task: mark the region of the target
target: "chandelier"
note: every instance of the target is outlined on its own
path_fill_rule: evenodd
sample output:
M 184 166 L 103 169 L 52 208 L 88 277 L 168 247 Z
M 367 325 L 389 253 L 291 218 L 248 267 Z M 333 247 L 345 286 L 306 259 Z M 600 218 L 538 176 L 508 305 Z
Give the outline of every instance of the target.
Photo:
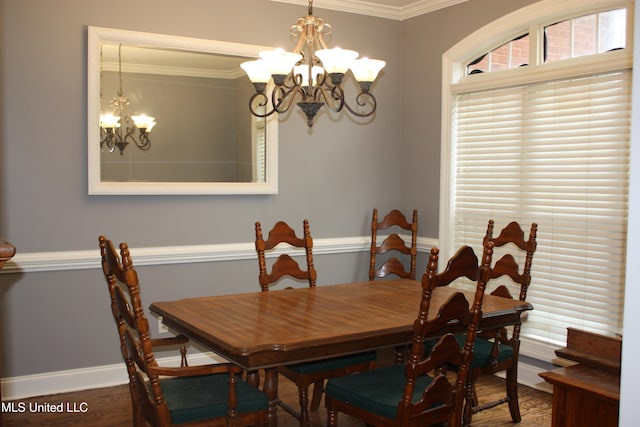
M 120 44 L 118 48 L 119 80 L 119 89 L 116 96 L 109 101 L 109 107 L 113 109 L 113 113 L 100 114 L 100 133 L 101 131 L 100 143 L 101 147 L 106 146 L 109 152 L 113 152 L 117 146 L 122 156 L 127 145 L 132 141 L 139 148 L 146 151 L 150 148 L 151 144 L 149 137 L 149 133 L 156 124 L 155 118 L 145 114 L 128 116 L 125 111 L 129 107 L 130 103 L 129 99 L 124 95 L 122 80 L 122 62 L 121 58 L 122 44 Z M 140 132 L 137 140 L 135 134 L 137 129 Z M 121 124 L 124 124 L 125 131 L 123 131 Z
M 287 52 L 281 49 L 259 52 L 260 59 L 241 64 L 257 91 L 250 97 L 249 106 L 252 115 L 259 117 L 267 117 L 274 113 L 286 113 L 298 98 L 297 104 L 306 116 L 308 127 L 312 127 L 315 115 L 325 105 L 334 112 L 339 112 L 344 108 L 357 117 L 369 117 L 375 112 L 377 104 L 376 99 L 370 91 L 371 86 L 380 71 L 385 65 L 384 61 L 365 58 L 355 59 L 360 55 L 356 51 L 338 48 L 328 49 L 323 37 L 332 33 L 332 27 L 321 19 L 313 16 L 313 0 L 308 3 L 308 16 L 300 18 L 290 29 L 291 35 L 299 37 L 293 52 Z M 355 98 L 356 108 L 347 103 L 342 85 L 343 78 L 349 69 L 358 83 L 360 91 Z M 267 93 L 267 83 L 272 79 L 275 86 L 270 97 Z

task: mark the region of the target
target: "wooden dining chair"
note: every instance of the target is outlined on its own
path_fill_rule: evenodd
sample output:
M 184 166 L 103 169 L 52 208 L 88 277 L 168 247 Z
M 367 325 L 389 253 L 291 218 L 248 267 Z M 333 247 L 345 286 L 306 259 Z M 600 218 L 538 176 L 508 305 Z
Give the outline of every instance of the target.
M 401 211 L 394 209 L 387 213 L 380 223 L 378 219 L 378 211 L 375 207 L 372 212 L 369 281 L 393 275 L 397 277 L 415 280 L 416 274 L 418 216 L 417 210 L 413 210 L 412 220 L 410 223 Z M 394 348 L 395 363 L 402 364 L 406 361 L 408 348 L 405 344 Z M 404 231 L 411 232 L 411 242 L 407 243 L 398 233 Z M 394 231 L 380 242 L 379 242 L 378 230 L 387 231 Z M 402 262 L 398 257 L 406 258 Z
M 479 268 L 476 255 L 470 247 L 463 247 L 452 257 L 443 273 L 437 275 L 438 257 L 438 248 L 432 248 L 427 268 L 422 280 L 422 294 L 417 318 L 413 325 L 413 336 L 410 356 L 405 365 L 393 365 L 330 380 L 327 385 L 325 402 L 327 409 L 329 427 L 336 427 L 339 411 L 361 420 L 365 425 L 382 426 L 424 427 L 446 423 L 449 427 L 460 427 L 465 393 L 464 389 L 472 354 L 472 346 L 482 313 L 481 309 L 486 283 L 489 277 L 493 245 L 489 243 L 483 253 L 482 263 Z M 432 294 L 442 281 L 449 281 L 462 276 L 477 278 L 477 284 L 471 308 L 463 293 L 457 291 L 440 307 L 437 313 L 431 313 Z M 462 349 L 452 330 L 452 323 L 465 330 L 465 340 Z M 424 339 L 433 336 L 440 337 L 429 353 L 424 353 Z M 455 374 L 448 372 L 449 367 L 455 368 Z
M 473 414 L 508 402 L 511 418 L 517 424 L 521 419 L 518 396 L 518 367 L 520 342 L 519 338 L 521 325 L 516 323 L 509 334 L 508 328 L 484 331 L 478 334 L 474 346 L 474 354 L 468 379 L 467 392 L 464 414 L 464 425 L 469 425 Z M 498 237 L 493 237 L 494 227 L 494 221 L 490 220 L 482 243 L 492 242 L 496 248 L 508 245 L 515 248 L 516 257 L 511 251 L 505 254 L 492 266 L 489 287 L 495 286 L 491 282 L 497 282 L 496 287 L 490 294 L 513 299 L 509 288 L 517 292 L 519 301 L 525 301 L 531 280 L 531 269 L 533 257 L 537 247 L 537 224 L 533 223 L 530 228 L 529 235 L 525 240 L 525 233 L 517 222 L 512 222 L 502 229 Z M 475 384 L 479 377 L 485 374 L 493 374 L 506 371 L 506 396 L 500 399 L 479 405 Z M 525 260 L 521 270 L 516 260 L 519 256 Z
M 401 278 L 416 279 L 417 240 L 418 222 L 417 210 L 413 210 L 412 219 L 410 223 L 403 213 L 396 209 L 389 212 L 380 223 L 378 219 L 378 210 L 374 208 L 372 213 L 369 280 L 394 275 Z M 378 242 L 378 231 L 385 230 L 405 230 L 411 234 L 411 240 L 410 245 L 395 231 L 387 236 L 382 242 Z M 389 255 L 386 259 L 380 261 L 381 256 L 388 253 L 397 253 L 398 257 Z M 408 257 L 408 262 L 403 263 L 398 256 L 403 256 Z
M 299 238 L 291 227 L 282 221 L 277 222 L 269 232 L 267 240 L 264 240 L 260 222 L 255 223 L 256 240 L 255 244 L 259 263 L 259 281 L 262 291 L 269 291 L 272 285 L 287 277 L 301 281 L 308 282 L 308 287 L 315 287 L 317 274 L 313 262 L 313 243 L 308 220 L 303 220 L 303 237 Z M 296 411 L 283 402 L 279 402 L 280 406 L 289 413 L 299 419 L 301 426 L 308 426 L 310 422 L 309 415 L 309 409 L 318 410 L 324 387 L 324 381 L 329 378 L 345 375 L 360 371 L 372 369 L 375 365 L 377 357 L 375 352 L 366 352 L 347 356 L 337 357 L 310 362 L 279 367 L 279 372 L 298 386 L 300 411 Z M 266 252 L 274 250 L 283 243 L 295 248 L 303 249 L 306 257 L 306 270 L 302 269 L 296 261 L 287 253 L 280 254 L 271 266 L 271 270 L 267 269 Z M 311 403 L 309 406 L 308 391 L 310 384 L 314 385 Z
M 111 309 L 117 328 L 121 353 L 127 369 L 133 412 L 133 425 L 137 427 L 148 426 L 174 426 L 178 425 L 201 426 L 266 426 L 268 403 L 267 395 L 242 380 L 242 369 L 230 363 L 187 367 L 185 346 L 187 339 L 181 336 L 159 339 L 150 339 L 149 324 L 143 308 L 137 276 L 127 243 L 120 243 L 120 256 L 112 242 L 102 235 L 99 241 L 104 276 L 108 286 L 111 303 Z M 180 346 L 182 363 L 180 367 L 160 367 L 153 355 L 156 347 Z
M 293 229 L 285 221 L 277 221 L 269 232 L 267 240 L 264 240 L 260 222 L 255 223 L 256 240 L 255 245 L 258 257 L 259 267 L 259 283 L 263 291 L 268 291 L 270 287 L 279 282 L 282 278 L 289 277 L 296 280 L 308 282 L 309 287 L 315 287 L 317 274 L 313 262 L 313 241 L 310 233 L 309 222 L 305 219 L 303 223 L 303 238 L 298 237 Z M 274 251 L 280 244 L 286 244 L 293 248 L 303 249 L 306 259 L 306 269 L 302 269 L 296 261 L 287 253 L 280 254 L 271 266 L 271 272 L 267 269 L 266 252 Z

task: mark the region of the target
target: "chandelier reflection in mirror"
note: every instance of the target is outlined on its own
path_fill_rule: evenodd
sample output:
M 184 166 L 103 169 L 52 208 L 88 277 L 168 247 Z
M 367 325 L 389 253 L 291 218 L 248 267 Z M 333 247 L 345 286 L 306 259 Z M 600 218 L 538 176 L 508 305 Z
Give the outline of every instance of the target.
M 117 146 L 122 156 L 125 149 L 130 142 L 134 142 L 135 145 L 142 150 L 148 150 L 151 146 L 149 134 L 156 123 L 155 118 L 144 114 L 130 116 L 126 115 L 126 110 L 130 105 L 130 101 L 124 94 L 122 80 L 122 44 L 118 45 L 118 67 L 119 88 L 116 96 L 109 101 L 109 107 L 113 109 L 113 113 L 100 114 L 100 130 L 101 134 L 100 141 L 101 148 L 105 147 L 112 153 Z M 139 132 L 139 140 L 134 136 L 137 129 Z M 122 130 L 122 124 L 124 124 L 125 131 Z
M 274 113 L 286 113 L 298 98 L 297 104 L 306 115 L 308 127 L 312 127 L 315 115 L 325 105 L 334 112 L 339 112 L 344 108 L 354 115 L 360 117 L 369 117 L 375 112 L 377 105 L 376 99 L 370 91 L 371 86 L 380 71 L 385 65 L 384 61 L 365 58 L 355 59 L 360 55 L 356 51 L 337 48 L 328 49 L 323 37 L 332 33 L 332 27 L 321 19 L 313 16 L 313 1 L 309 0 L 308 16 L 301 18 L 291 28 L 290 33 L 299 39 L 292 53 L 280 49 L 259 52 L 260 59 L 241 64 L 256 89 L 249 102 L 251 113 L 258 117 L 266 117 Z M 352 107 L 346 102 L 342 82 L 345 74 L 350 69 L 361 90 L 355 98 L 357 107 Z M 270 97 L 266 92 L 267 84 L 272 78 L 275 85 Z

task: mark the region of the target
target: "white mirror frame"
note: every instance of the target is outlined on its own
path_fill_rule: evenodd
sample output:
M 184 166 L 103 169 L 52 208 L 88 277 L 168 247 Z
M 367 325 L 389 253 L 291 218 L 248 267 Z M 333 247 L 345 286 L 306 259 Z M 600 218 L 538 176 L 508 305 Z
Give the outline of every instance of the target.
M 176 194 L 189 195 L 223 194 L 230 195 L 255 194 L 278 194 L 278 121 L 276 113 L 269 117 L 266 126 L 267 136 L 266 171 L 265 182 L 102 182 L 100 167 L 100 130 L 99 126 L 100 84 L 100 42 L 118 42 L 184 50 L 244 56 L 250 59 L 258 57 L 258 51 L 272 49 L 268 47 L 169 35 L 88 26 L 87 84 L 88 154 L 88 195 L 172 195 Z

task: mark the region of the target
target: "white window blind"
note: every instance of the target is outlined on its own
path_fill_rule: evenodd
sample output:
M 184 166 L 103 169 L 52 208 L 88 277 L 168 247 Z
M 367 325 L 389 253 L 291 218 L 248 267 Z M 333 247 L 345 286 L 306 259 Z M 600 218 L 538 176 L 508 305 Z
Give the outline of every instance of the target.
M 630 141 L 631 71 L 621 71 L 591 76 L 461 94 L 455 97 L 453 123 L 455 145 L 454 216 L 456 223 L 452 228 L 454 247 L 477 242 L 476 249 L 480 245 L 489 219 L 496 220 L 496 232 L 513 220 L 519 221 L 527 234 L 531 222 L 538 222 L 538 248 L 533 261 L 532 280 L 527 299 L 534 307 L 523 326 L 521 335 L 561 345 L 566 342 L 566 328 L 570 326 L 602 333 L 621 333 L 624 285 L 629 145 Z

